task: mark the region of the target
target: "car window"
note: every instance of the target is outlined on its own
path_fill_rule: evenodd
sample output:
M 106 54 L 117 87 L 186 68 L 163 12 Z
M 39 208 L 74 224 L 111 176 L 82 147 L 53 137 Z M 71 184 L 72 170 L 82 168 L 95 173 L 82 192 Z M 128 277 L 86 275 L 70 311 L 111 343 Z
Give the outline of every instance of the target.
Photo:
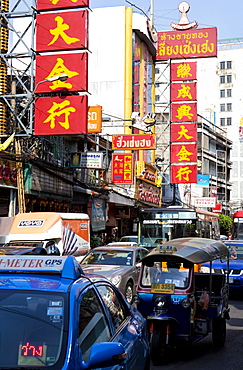
M 116 250 L 104 250 L 100 251 L 93 251 L 88 254 L 82 261 L 82 264 L 93 264 L 112 265 L 132 265 L 132 254 L 133 252 L 120 251 Z
M 82 299 L 80 307 L 79 322 L 78 340 L 82 353 L 84 361 L 88 361 L 90 350 L 93 344 L 100 342 L 105 342 L 110 340 L 111 334 L 108 323 L 101 305 L 96 294 L 93 289 L 89 289 L 85 294 Z
M 127 315 L 127 313 L 125 307 L 123 306 L 116 293 L 111 286 L 105 285 L 101 285 L 97 287 L 97 288 L 110 313 L 115 330 L 117 330 L 120 325 L 122 324 L 125 319 Z
M 142 259 L 148 252 L 146 250 L 140 249 L 136 251 L 136 263 L 139 263 Z

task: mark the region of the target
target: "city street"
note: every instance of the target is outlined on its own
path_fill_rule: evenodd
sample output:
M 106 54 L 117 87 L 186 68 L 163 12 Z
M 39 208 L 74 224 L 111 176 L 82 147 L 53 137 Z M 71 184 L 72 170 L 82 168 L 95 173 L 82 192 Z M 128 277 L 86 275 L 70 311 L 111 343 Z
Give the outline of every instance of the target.
M 175 352 L 170 362 L 162 366 L 153 366 L 151 363 L 151 370 L 166 370 L 173 369 L 186 370 L 190 369 L 205 370 L 220 370 L 224 368 L 228 370 L 241 370 L 243 365 L 242 356 L 243 328 L 243 300 L 239 300 L 232 296 L 230 302 L 230 313 L 231 319 L 227 323 L 227 334 L 225 346 L 219 350 L 213 350 L 212 346 L 211 335 L 191 347 L 185 347 L 180 349 Z

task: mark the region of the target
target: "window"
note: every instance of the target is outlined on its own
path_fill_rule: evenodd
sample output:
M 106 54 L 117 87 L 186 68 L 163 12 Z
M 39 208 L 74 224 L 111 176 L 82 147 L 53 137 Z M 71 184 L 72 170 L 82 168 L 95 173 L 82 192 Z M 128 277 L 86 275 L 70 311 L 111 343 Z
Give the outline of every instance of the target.
M 225 83 L 225 76 L 220 76 L 220 84 Z
M 220 124 L 221 126 L 225 126 L 225 118 L 220 118 Z
M 125 309 L 119 300 L 116 293 L 111 286 L 107 285 L 99 285 L 101 286 L 97 286 L 97 288 L 100 294 L 110 313 L 114 328 L 116 331 L 121 324 L 122 324 L 125 319 L 127 315 Z
M 225 96 L 225 90 L 220 90 L 220 98 L 224 98 Z
M 232 69 L 232 62 L 231 61 L 227 61 L 227 69 Z
M 220 68 L 221 70 L 225 69 L 225 62 L 220 62 Z
M 232 97 L 232 90 L 231 89 L 227 89 L 227 97 Z
M 227 111 L 232 111 L 232 104 L 231 103 L 227 103 Z
M 232 75 L 228 75 L 226 76 L 227 78 L 227 83 L 231 83 L 232 81 Z
M 220 112 L 224 112 L 225 110 L 225 104 L 220 104 Z
M 233 125 L 232 124 L 232 119 L 233 118 L 229 117 L 227 119 L 227 126 Z
M 110 340 L 111 334 L 108 324 L 101 305 L 93 289 L 89 289 L 85 294 L 82 299 L 80 307 L 79 326 L 78 339 L 79 345 L 81 349 L 84 361 L 88 361 L 90 350 L 93 344 L 100 342 L 106 342 Z

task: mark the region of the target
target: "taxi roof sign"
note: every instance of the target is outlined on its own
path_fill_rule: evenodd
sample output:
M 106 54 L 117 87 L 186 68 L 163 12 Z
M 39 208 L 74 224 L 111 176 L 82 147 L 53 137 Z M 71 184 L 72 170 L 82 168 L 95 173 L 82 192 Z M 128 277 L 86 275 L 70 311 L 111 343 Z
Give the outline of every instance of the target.
M 12 256 L 0 256 L 0 273 L 5 272 L 9 272 L 36 273 L 45 274 L 52 273 L 61 274 L 62 277 L 75 279 L 84 273 L 75 258 L 76 257 L 70 256 L 61 257 L 59 256 L 40 256 L 42 255 L 34 256 L 25 256 L 23 255 L 19 256 L 16 255 Z

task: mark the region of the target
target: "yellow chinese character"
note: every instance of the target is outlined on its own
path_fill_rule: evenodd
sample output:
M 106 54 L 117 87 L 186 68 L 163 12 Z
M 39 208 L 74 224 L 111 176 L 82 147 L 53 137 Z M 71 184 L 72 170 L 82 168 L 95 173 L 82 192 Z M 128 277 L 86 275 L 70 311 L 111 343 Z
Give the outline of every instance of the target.
M 178 119 L 182 119 L 183 117 L 187 117 L 188 119 L 192 119 L 194 114 L 190 113 L 191 107 L 187 105 L 184 104 L 180 106 L 177 110 L 178 115 L 176 116 Z
M 70 28 L 68 24 L 64 23 L 63 24 L 64 20 L 61 16 L 57 16 L 55 19 L 55 20 L 57 23 L 57 27 L 54 29 L 50 29 L 50 33 L 54 36 L 52 40 L 48 45 L 48 46 L 54 44 L 60 36 L 67 44 L 71 44 L 81 40 L 77 39 L 79 38 L 68 37 L 70 36 L 66 35 L 64 31 L 68 30 Z
M 75 112 L 76 110 L 74 107 L 70 106 L 70 101 L 66 100 L 59 104 L 55 102 L 54 101 L 52 106 L 48 111 L 50 114 L 46 120 L 43 122 L 46 123 L 50 122 L 50 128 L 54 130 L 56 123 L 56 118 L 61 116 L 64 115 L 64 121 L 62 122 L 58 121 L 58 124 L 66 129 L 70 129 L 69 118 L 71 112 Z
M 193 153 L 188 151 L 189 150 L 187 150 L 185 145 L 182 145 L 181 149 L 180 150 L 180 151 L 175 155 L 179 157 L 178 161 L 190 161 L 190 160 L 189 156 L 193 155 Z
M 181 77 L 183 78 L 187 77 L 192 76 L 191 72 L 190 74 L 191 68 L 189 64 L 180 64 L 177 68 L 177 77 Z
M 183 84 L 181 84 L 181 87 L 183 88 L 179 89 L 178 88 L 178 93 L 177 98 L 183 97 L 181 98 L 189 97 L 187 98 L 192 99 L 192 96 L 190 92 L 191 88 L 190 87 Z
M 180 168 L 177 172 L 176 178 L 180 179 L 178 180 L 180 181 L 184 180 L 189 181 L 189 174 L 192 173 L 192 170 L 189 169 L 189 167 L 180 167 Z
M 193 138 L 193 136 L 186 135 L 188 134 L 186 133 L 190 131 L 183 125 L 180 125 L 181 131 L 178 131 L 179 137 L 178 136 L 177 140 L 180 140 L 183 136 L 188 140 Z
M 64 74 L 68 76 L 68 78 L 70 78 L 74 76 L 79 75 L 79 73 L 75 71 L 72 71 L 68 70 L 64 64 L 64 60 L 61 58 L 57 58 L 56 61 L 56 63 L 49 75 L 45 78 L 47 79 Z M 64 88 L 71 89 L 73 85 L 69 82 L 58 80 L 54 81 L 53 81 L 51 86 L 48 87 L 53 90 L 54 90 L 58 88 Z

